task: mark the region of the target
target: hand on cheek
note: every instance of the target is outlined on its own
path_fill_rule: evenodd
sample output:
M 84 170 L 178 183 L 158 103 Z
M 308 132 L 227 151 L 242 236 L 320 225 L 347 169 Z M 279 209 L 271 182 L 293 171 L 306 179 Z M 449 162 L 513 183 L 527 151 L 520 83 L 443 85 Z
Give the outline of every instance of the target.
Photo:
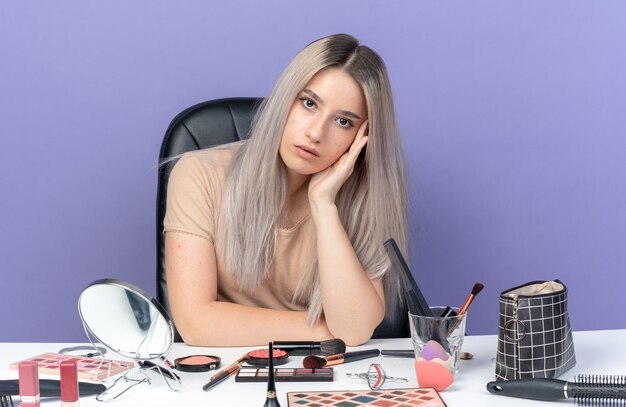
M 308 194 L 310 203 L 334 203 L 337 193 L 341 187 L 353 172 L 356 161 L 363 148 L 364 148 L 368 141 L 367 130 L 368 121 L 366 119 L 358 129 L 356 136 L 349 148 L 335 163 L 326 169 L 313 175 L 309 184 Z

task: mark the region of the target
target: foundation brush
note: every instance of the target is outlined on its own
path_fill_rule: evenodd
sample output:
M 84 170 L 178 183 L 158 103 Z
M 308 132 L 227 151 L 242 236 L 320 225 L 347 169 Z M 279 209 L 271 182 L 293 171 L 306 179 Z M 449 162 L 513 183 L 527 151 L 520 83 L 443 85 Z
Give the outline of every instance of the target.
M 542 378 L 489 382 L 486 389 L 493 394 L 543 401 L 553 401 L 565 399 L 574 399 L 577 406 L 594 406 L 617 407 L 626 406 L 626 376 L 614 375 L 587 375 L 581 374 L 576 376 L 574 383 L 556 379 Z
M 340 339 L 331 339 L 319 342 L 295 341 L 274 341 L 272 346 L 276 349 L 280 349 L 285 351 L 291 355 L 298 356 L 321 355 L 332 355 L 346 352 L 346 346 L 344 341 Z

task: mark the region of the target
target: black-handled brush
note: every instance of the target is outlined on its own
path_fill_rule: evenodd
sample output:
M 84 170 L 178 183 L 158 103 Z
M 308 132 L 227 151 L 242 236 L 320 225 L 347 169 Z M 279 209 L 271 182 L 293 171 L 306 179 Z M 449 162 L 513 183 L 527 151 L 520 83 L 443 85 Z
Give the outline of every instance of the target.
M 565 399 L 575 399 L 577 405 L 594 406 L 626 406 L 626 376 L 612 375 L 577 375 L 574 382 L 569 382 L 557 379 L 541 378 L 489 382 L 486 389 L 493 394 L 543 401 L 553 401 Z
M 346 352 L 346 343 L 342 340 L 337 338 L 319 342 L 309 341 L 274 341 L 272 346 L 276 349 L 280 349 L 286 351 L 289 355 L 298 356 L 321 355 L 332 355 Z
M 310 369 L 315 369 L 332 366 L 336 365 L 378 356 L 380 355 L 380 349 L 369 349 L 366 350 L 350 352 L 322 357 L 316 356 L 308 356 L 303 359 L 303 367 Z

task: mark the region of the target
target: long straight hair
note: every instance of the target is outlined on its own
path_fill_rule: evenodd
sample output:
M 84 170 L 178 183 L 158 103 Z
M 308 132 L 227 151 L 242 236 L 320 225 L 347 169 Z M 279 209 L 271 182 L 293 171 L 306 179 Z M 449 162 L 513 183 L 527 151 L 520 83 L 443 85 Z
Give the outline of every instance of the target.
M 259 108 L 254 120 L 250 137 L 237 152 L 228 178 L 220 211 L 218 224 L 219 249 L 227 269 L 232 272 L 243 290 L 252 290 L 273 271 L 278 220 L 286 200 L 287 184 L 286 171 L 278 151 L 289 111 L 297 96 L 309 81 L 322 69 L 333 67 L 345 70 L 360 86 L 366 99 L 368 119 L 368 143 L 357 160 L 354 171 L 337 194 L 336 203 L 341 221 L 363 268 L 371 279 L 382 278 L 385 289 L 386 309 L 388 317 L 395 316 L 399 298 L 400 282 L 398 271 L 393 270 L 382 243 L 393 236 L 405 257 L 407 253 L 407 197 L 404 172 L 404 162 L 389 80 L 383 60 L 372 50 L 347 34 L 337 34 L 320 39 L 308 45 L 294 58 L 283 72 L 269 96 Z M 295 290 L 293 301 L 299 304 L 308 304 L 308 318 L 311 323 L 317 321 L 322 313 L 317 260 L 312 258 Z M 309 253 L 316 253 L 314 245 Z M 315 235 L 311 239 L 315 246 Z

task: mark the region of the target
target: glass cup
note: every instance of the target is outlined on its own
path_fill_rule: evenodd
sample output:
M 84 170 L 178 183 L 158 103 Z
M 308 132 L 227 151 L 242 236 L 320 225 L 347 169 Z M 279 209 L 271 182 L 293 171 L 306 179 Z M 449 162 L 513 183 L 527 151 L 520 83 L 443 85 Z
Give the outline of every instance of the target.
M 416 363 L 416 373 L 418 377 L 418 382 L 421 387 L 433 387 L 443 389 L 452 383 L 454 375 L 459 371 L 460 354 L 465 333 L 465 326 L 466 314 L 459 318 L 456 314 L 460 309 L 440 306 L 429 307 L 433 315 L 432 317 L 416 315 L 409 313 L 410 328 Z M 438 386 L 433 384 L 429 378 L 439 375 Z M 452 315 L 441 315 L 447 310 L 453 311 Z M 422 382 L 429 381 L 428 386 L 420 382 L 420 378 Z

